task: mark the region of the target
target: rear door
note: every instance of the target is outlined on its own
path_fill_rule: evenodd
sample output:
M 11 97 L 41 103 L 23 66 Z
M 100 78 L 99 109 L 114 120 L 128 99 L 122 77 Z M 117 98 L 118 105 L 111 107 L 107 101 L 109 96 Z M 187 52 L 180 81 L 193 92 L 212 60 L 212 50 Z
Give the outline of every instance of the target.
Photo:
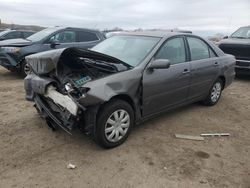
M 191 82 L 189 94 L 189 99 L 193 99 L 201 97 L 207 95 L 213 83 L 218 76 L 219 74 L 219 63 L 218 58 L 215 53 L 209 45 L 205 41 L 200 38 L 191 36 L 186 37 L 189 48 L 191 70 Z
M 91 48 L 100 42 L 100 39 L 98 35 L 94 32 L 82 30 L 78 30 L 80 31 L 77 31 L 78 38 L 77 40 L 79 48 L 86 49 Z
M 146 69 L 143 74 L 143 116 L 149 115 L 171 107 L 184 102 L 187 100 L 190 81 L 190 64 L 187 59 L 187 52 L 185 42 L 183 36 L 171 38 L 164 43 L 155 55 L 153 59 L 152 64 L 154 59 L 168 59 L 172 65 L 167 69 L 155 69 L 152 71 Z

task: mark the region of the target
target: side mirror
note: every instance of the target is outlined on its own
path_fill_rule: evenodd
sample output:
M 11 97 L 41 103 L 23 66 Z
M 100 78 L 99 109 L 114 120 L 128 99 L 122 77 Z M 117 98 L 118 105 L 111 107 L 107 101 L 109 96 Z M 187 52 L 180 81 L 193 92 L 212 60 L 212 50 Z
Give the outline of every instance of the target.
M 151 69 L 168 69 L 170 66 L 170 61 L 167 59 L 157 59 L 155 60 L 150 64 L 148 68 Z
M 60 45 L 59 41 L 57 40 L 51 40 L 49 41 L 50 43 L 50 47 L 53 48 L 54 48 L 58 45 Z
M 229 37 L 228 36 L 224 36 L 223 39 L 228 39 Z

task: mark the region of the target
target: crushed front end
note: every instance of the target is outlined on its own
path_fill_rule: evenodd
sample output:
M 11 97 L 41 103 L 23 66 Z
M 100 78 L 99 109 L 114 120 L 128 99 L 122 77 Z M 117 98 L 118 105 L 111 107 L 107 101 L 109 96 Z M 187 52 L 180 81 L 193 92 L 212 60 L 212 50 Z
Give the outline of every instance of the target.
M 121 63 L 119 64 L 117 59 L 95 52 L 73 48 L 54 50 L 33 55 L 27 57 L 26 60 L 32 71 L 30 73 L 25 79 L 24 82 L 26 93 L 26 99 L 30 101 L 35 101 L 34 105 L 41 117 L 45 119 L 48 125 L 53 129 L 60 127 L 64 130 L 69 133 L 76 127 L 88 134 L 91 134 L 95 126 L 97 112 L 100 104 L 104 102 L 100 97 L 97 97 L 88 93 L 91 88 L 85 86 L 86 83 L 90 82 L 127 69 L 129 68 Z

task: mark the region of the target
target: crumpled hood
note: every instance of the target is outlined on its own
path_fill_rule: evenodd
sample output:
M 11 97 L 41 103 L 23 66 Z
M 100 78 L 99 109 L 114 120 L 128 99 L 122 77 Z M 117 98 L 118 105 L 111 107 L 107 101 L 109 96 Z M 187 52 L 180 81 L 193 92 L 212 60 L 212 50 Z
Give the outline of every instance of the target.
M 231 38 L 227 38 L 229 39 L 224 39 L 219 42 L 219 45 L 224 44 L 240 45 L 250 45 L 250 39 L 245 39 Z
M 19 47 L 31 45 L 33 42 L 25 39 L 19 38 L 17 39 L 12 39 L 0 41 L 0 47 L 4 46 L 8 46 L 13 47 L 11 46 L 15 47 Z
M 52 50 L 35 54 L 31 55 L 25 57 L 26 61 L 35 73 L 39 75 L 48 73 L 52 71 L 56 66 L 62 53 L 65 49 L 58 49 L 56 50 Z
M 131 66 L 120 60 L 110 56 L 97 52 L 89 50 L 85 50 L 77 48 L 65 48 L 61 49 L 57 49 L 39 53 L 28 56 L 25 58 L 27 62 L 31 67 L 35 73 L 39 75 L 46 74 L 57 68 L 58 65 L 60 61 L 60 59 L 64 59 L 64 61 L 68 62 L 72 62 L 72 58 L 73 59 L 77 57 L 88 58 L 102 61 L 115 63 L 120 64 L 122 64 L 129 68 Z

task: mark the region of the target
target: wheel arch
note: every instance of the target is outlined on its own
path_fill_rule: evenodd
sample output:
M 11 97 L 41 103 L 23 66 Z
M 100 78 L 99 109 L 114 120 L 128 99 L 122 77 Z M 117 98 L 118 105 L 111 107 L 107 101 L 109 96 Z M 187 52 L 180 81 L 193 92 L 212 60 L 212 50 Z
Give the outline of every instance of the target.
M 133 97 L 131 97 L 127 94 L 119 94 L 117 95 L 116 95 L 110 98 L 109 101 L 106 102 L 108 102 L 112 100 L 117 100 L 115 99 L 120 100 L 122 100 L 126 102 L 130 105 L 131 105 L 131 106 L 133 109 L 135 113 L 135 103 L 132 98 Z
M 134 114 L 135 118 L 136 116 L 136 108 L 135 103 L 132 98 L 132 97 L 127 94 L 120 94 L 113 96 L 107 101 L 101 104 L 98 109 L 97 113 L 97 117 L 98 117 L 100 112 L 103 108 L 103 106 L 111 101 L 116 100 L 121 100 L 126 102 L 132 107 Z
M 217 78 L 220 79 L 221 79 L 223 83 L 222 89 L 223 88 L 224 89 L 226 83 L 226 79 L 224 75 L 221 75 Z

